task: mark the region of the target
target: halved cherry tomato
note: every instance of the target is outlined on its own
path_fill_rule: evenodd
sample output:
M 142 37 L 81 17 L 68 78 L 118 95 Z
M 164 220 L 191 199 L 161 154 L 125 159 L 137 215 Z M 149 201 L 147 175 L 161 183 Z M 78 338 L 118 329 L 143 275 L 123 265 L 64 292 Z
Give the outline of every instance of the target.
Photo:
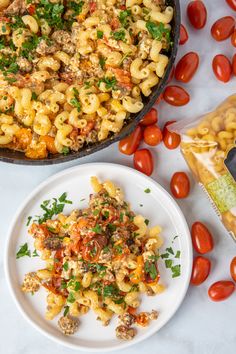
M 188 33 L 184 25 L 182 23 L 180 26 L 180 37 L 179 44 L 182 45 L 186 43 L 188 39 Z
M 182 172 L 178 172 L 174 173 L 171 179 L 170 185 L 171 191 L 174 197 L 178 199 L 185 198 L 188 196 L 190 189 L 190 182 L 188 177 L 186 173 Z
M 176 106 L 181 106 L 185 105 L 189 102 L 190 98 L 189 94 L 185 91 L 182 87 L 173 85 L 174 86 L 167 86 L 163 94 L 163 97 L 165 101 L 171 105 Z
M 228 298 L 235 290 L 235 284 L 231 281 L 218 281 L 213 284 L 212 284 L 208 290 L 208 294 L 211 299 L 212 300 L 217 302 L 218 301 L 222 301 Z
M 207 11 L 203 1 L 197 0 L 190 2 L 187 7 L 187 15 L 189 19 L 190 22 L 195 29 L 201 29 L 205 26 L 207 19 Z
M 230 266 L 230 271 L 232 279 L 236 282 L 236 255 L 232 260 Z
M 151 153 L 148 149 L 140 149 L 142 150 L 137 150 L 134 154 L 133 162 L 134 164 L 135 169 L 149 176 L 152 174 L 153 170 L 153 157 Z
M 231 36 L 231 43 L 235 48 L 236 46 L 236 31 L 235 29 Z
M 191 284 L 197 286 L 203 283 L 207 278 L 210 272 L 211 267 L 211 263 L 209 259 L 206 258 L 201 256 L 197 256 L 194 260 L 193 263 L 191 279 Z
M 155 146 L 159 144 L 162 140 L 162 132 L 160 128 L 155 124 L 148 126 L 144 129 L 144 139 L 145 143 L 151 146 Z
M 140 126 L 137 126 L 133 132 L 127 137 L 123 139 L 119 142 L 119 151 L 124 154 L 128 155 L 132 155 L 137 149 L 142 139 L 142 130 Z
M 96 1 L 90 1 L 89 4 L 90 13 L 92 13 L 96 10 L 97 6 Z
M 213 71 L 217 79 L 225 83 L 229 81 L 231 76 L 232 70 L 231 64 L 229 60 L 225 55 L 219 54 L 220 55 L 216 55 L 213 59 L 212 64 Z
M 176 81 L 177 80 L 186 83 L 188 83 L 192 78 L 196 72 L 198 68 L 199 62 L 199 57 L 197 53 L 193 52 L 188 52 L 190 53 L 185 54 L 179 61 L 176 67 L 175 74 Z
M 87 245 L 82 248 L 82 258 L 86 261 L 92 262 L 96 262 L 98 259 L 100 255 L 102 247 L 101 246 L 96 238 L 97 237 L 93 237 L 88 243 L 87 241 Z
M 232 59 L 232 70 L 234 75 L 236 76 L 236 55 L 235 53 Z
M 206 226 L 203 223 L 199 222 L 195 222 L 192 226 L 191 233 L 192 239 L 192 243 L 194 248 L 198 253 L 203 254 L 210 252 L 213 249 L 214 245 L 213 238 L 210 232 Z
M 226 1 L 231 8 L 235 11 L 236 11 L 236 0 L 226 0 Z
M 158 112 L 155 108 L 151 108 L 151 109 L 144 117 L 140 122 L 140 125 L 145 126 L 147 126 L 157 123 L 158 119 Z
M 233 17 L 229 16 L 226 16 L 219 19 L 212 25 L 211 30 L 211 34 L 213 38 L 217 41 L 221 41 L 225 40 L 230 37 L 231 34 L 233 33 L 235 25 L 235 21 Z
M 33 15 L 34 14 L 36 10 L 36 6 L 32 4 L 30 4 L 30 5 L 27 9 L 28 13 L 31 15 Z
M 180 135 L 174 132 L 171 132 L 168 128 L 168 126 L 176 122 L 177 121 L 167 121 L 163 129 L 163 141 L 165 146 L 169 149 L 174 149 L 178 147 L 181 141 L 181 139 Z

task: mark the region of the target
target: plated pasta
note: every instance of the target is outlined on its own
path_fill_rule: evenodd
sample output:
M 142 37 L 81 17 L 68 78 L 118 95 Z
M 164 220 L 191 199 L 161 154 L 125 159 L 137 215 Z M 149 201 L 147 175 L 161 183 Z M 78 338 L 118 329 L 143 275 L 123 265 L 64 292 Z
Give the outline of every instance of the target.
M 52 0 L 0 0 L 0 147 L 24 152 L 26 157 L 33 159 L 44 159 L 50 154 L 69 153 L 103 140 L 119 132 L 132 116 L 143 108 L 142 96 L 148 97 L 164 74 L 168 61 L 168 54 L 171 47 L 171 23 L 173 16 L 173 7 L 165 5 L 165 0 L 108 0 L 86 1 L 76 0 L 72 1 Z
M 127 340 L 132 339 L 136 333 L 136 325 L 144 327 L 148 325 L 151 320 L 157 319 L 158 315 L 156 309 L 149 312 L 139 312 L 138 309 L 141 303 L 140 294 L 146 294 L 152 296 L 163 292 L 165 288 L 160 281 L 160 275 L 157 263 L 160 257 L 159 250 L 163 243 L 160 226 L 149 228 L 147 220 L 143 216 L 135 214 L 123 198 L 122 191 L 110 181 L 100 183 L 96 177 L 92 177 L 91 182 L 95 193 L 91 194 L 88 208 L 81 210 L 75 210 L 69 215 L 59 214 L 53 220 L 48 208 L 49 200 L 43 203 L 45 213 L 37 222 L 33 222 L 29 228 L 29 233 L 34 239 L 35 252 L 40 254 L 46 265 L 44 269 L 36 270 L 26 274 L 22 286 L 22 291 L 29 293 L 34 293 L 42 287 L 47 290 L 47 302 L 46 319 L 51 320 L 59 315 L 58 326 L 65 335 L 74 334 L 79 328 L 79 318 L 90 310 L 94 311 L 102 325 L 107 326 L 114 315 L 118 315 L 119 322 L 116 331 L 117 338 Z M 65 193 L 59 198 L 59 202 L 67 202 Z M 58 210 L 59 206 L 55 198 L 53 208 Z M 28 256 L 26 247 L 20 251 Z M 17 257 L 23 256 L 18 252 Z

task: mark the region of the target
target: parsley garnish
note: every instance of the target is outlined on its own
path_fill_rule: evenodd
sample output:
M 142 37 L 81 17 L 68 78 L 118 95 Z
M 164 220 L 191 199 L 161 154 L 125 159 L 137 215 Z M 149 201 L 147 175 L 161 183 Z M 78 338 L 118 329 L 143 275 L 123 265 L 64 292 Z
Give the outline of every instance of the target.
M 35 248 L 32 254 L 32 257 L 38 257 L 40 255 L 38 254 L 36 249 Z
M 176 253 L 175 258 L 180 258 L 180 255 L 181 253 L 179 249 Z
M 68 271 L 69 267 L 68 262 L 65 262 L 63 265 L 63 269 L 66 271 Z
M 115 249 L 117 253 L 118 254 L 122 254 L 123 250 L 121 245 L 117 245 L 116 247 L 115 245 Z
M 126 28 L 128 25 L 128 18 L 131 14 L 131 10 L 123 10 L 125 11 L 121 11 L 119 15 L 119 20 L 123 27 Z
M 148 194 L 148 193 L 152 193 L 151 192 L 150 188 L 147 188 L 143 191 Z
M 168 247 L 170 248 L 166 248 L 166 251 L 171 254 L 174 255 L 174 251 L 173 251 L 172 247 Z
M 103 215 L 105 218 L 106 220 L 109 216 L 109 211 L 105 210 L 104 212 L 103 210 Z
M 102 234 L 103 230 L 102 232 L 102 228 L 99 224 L 95 224 L 97 225 L 93 228 L 92 227 L 92 231 L 96 233 L 97 234 Z
M 28 245 L 26 242 L 24 245 L 20 246 L 20 248 L 16 254 L 16 259 L 18 259 L 25 256 L 31 257 L 31 253 L 29 249 L 28 250 Z
M 69 310 L 69 306 L 65 306 L 64 309 L 63 315 L 64 317 L 68 314 Z
M 78 109 L 77 110 L 79 113 L 81 109 L 81 104 L 77 98 L 75 97 L 70 100 L 70 104 L 74 107 Z
M 169 259 L 167 259 L 166 258 L 165 263 L 166 268 L 171 268 L 173 263 L 173 260 Z
M 119 291 L 119 289 L 114 285 L 111 284 L 109 285 L 104 286 L 103 291 L 103 296 L 106 297 L 112 297 L 118 295 Z
M 105 246 L 103 249 L 103 253 L 106 254 L 110 251 L 110 250 L 109 246 Z
M 125 214 L 121 212 L 119 217 L 119 221 L 122 222 L 123 222 L 124 215 Z
M 75 298 L 73 294 L 73 293 L 70 292 L 67 298 L 67 302 L 72 303 L 74 303 L 76 299 Z
M 155 264 L 155 263 L 147 261 L 146 261 L 144 265 L 144 269 L 147 274 L 149 274 L 152 280 L 155 280 L 158 274 L 157 271 Z
M 98 39 L 102 39 L 103 37 L 103 31 L 99 31 L 98 29 L 97 33 L 97 37 Z
M 54 4 L 52 3 L 48 0 L 40 0 L 39 4 L 37 4 L 36 11 L 36 16 L 40 19 L 45 19 L 49 25 L 50 26 L 55 28 L 62 29 L 64 24 L 63 15 L 64 10 L 64 6 L 61 4 Z
M 72 14 L 73 17 L 77 16 L 82 12 L 82 8 L 84 4 L 84 2 L 83 1 L 77 2 L 79 3 L 72 1 L 70 3 L 69 1 L 68 7 L 70 7 L 74 12 Z
M 38 45 L 40 41 L 40 39 L 37 35 L 33 34 L 29 39 L 22 44 L 22 48 L 20 54 L 20 55 L 29 60 L 32 60 L 32 52 Z
M 37 217 L 38 219 L 38 223 L 41 224 L 47 220 L 50 219 L 52 219 L 53 216 L 58 214 L 62 212 L 64 209 L 66 203 L 67 203 L 71 204 L 72 202 L 68 200 L 66 200 L 66 193 L 64 193 L 57 199 L 58 198 L 53 198 L 53 201 L 49 200 L 44 200 L 40 206 L 44 213 L 42 216 Z
M 179 264 L 177 265 L 176 265 L 172 267 L 171 268 L 172 274 L 172 278 L 174 278 L 180 276 L 181 272 L 181 265 Z
M 31 222 L 32 216 L 28 216 L 26 226 L 29 226 L 30 222 Z
M 20 16 L 16 15 L 14 15 L 13 19 L 12 17 L 12 22 L 10 23 L 9 24 L 10 27 L 15 30 L 15 29 L 22 28 L 26 28 L 26 26 L 22 20 L 22 18 Z
M 95 216 L 99 215 L 100 211 L 97 209 L 96 208 L 93 212 L 94 217 Z
M 149 220 L 147 219 L 144 220 L 144 221 L 147 226 L 149 224 Z
M 63 155 L 68 155 L 70 151 L 69 147 L 64 146 L 62 149 L 62 151 L 61 151 Z
M 123 30 L 119 30 L 121 31 L 111 32 L 112 39 L 113 38 L 118 41 L 119 40 L 123 41 L 124 42 L 126 41 L 125 36 L 125 31 Z
M 110 222 L 107 226 L 111 232 L 112 232 L 116 231 L 116 227 L 117 229 L 116 225 L 110 224 Z
M 37 98 L 37 96 L 35 92 L 32 92 L 32 100 L 36 100 Z
M 72 204 L 72 201 L 66 199 L 67 197 L 67 193 L 65 192 L 58 198 L 60 199 L 58 199 L 60 203 L 63 203 Z
M 107 78 L 109 77 L 105 77 L 101 79 L 100 78 L 98 82 L 98 86 L 100 86 L 101 82 L 103 82 L 107 85 L 106 86 L 105 85 L 106 89 L 114 89 L 117 82 L 116 78 L 115 77 Z
M 99 65 L 100 65 L 102 69 L 104 69 L 106 60 L 104 60 L 106 59 L 102 57 L 100 58 L 99 59 Z
M 163 37 L 167 40 L 168 44 L 170 41 L 170 30 L 165 28 L 163 23 L 156 24 L 156 23 L 149 21 L 147 22 L 146 23 L 146 27 L 153 38 L 158 40 L 161 41 Z

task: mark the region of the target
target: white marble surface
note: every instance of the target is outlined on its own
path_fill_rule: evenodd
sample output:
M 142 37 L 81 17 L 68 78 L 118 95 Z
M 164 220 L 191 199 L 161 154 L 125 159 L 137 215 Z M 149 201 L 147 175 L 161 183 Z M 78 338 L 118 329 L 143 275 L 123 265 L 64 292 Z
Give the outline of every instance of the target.
M 208 280 L 201 286 L 197 288 L 190 287 L 182 305 L 172 320 L 156 334 L 142 343 L 127 350 L 122 350 L 122 354 L 128 354 L 148 352 L 162 354 L 170 353 L 175 354 L 214 354 L 232 354 L 236 352 L 236 333 L 235 329 L 236 309 L 235 294 L 225 302 L 219 303 L 213 303 L 208 299 L 207 290 L 210 284 L 216 280 L 229 278 L 229 263 L 232 257 L 236 255 L 236 246 L 227 234 L 214 213 L 200 188 L 192 180 L 192 189 L 189 199 L 179 202 L 189 224 L 196 220 L 202 220 L 208 224 L 214 235 L 215 243 L 215 249 L 210 255 L 213 266 L 212 272 Z M 120 155 L 117 146 L 113 146 L 92 156 L 76 161 L 51 167 L 32 167 L 12 165 L 0 163 L 0 194 L 1 198 L 0 209 L 1 220 L 0 227 L 1 242 L 0 253 L 0 354 L 73 354 L 73 351 L 60 346 L 43 337 L 22 318 L 15 306 L 7 288 L 3 268 L 4 247 L 8 226 L 15 210 L 32 189 L 47 177 L 65 168 L 87 162 L 102 161 L 119 163 L 132 166 L 132 158 Z M 205 0 L 208 11 L 208 22 L 206 28 L 201 31 L 193 31 L 189 29 L 190 39 L 185 46 L 180 47 L 179 56 L 191 50 L 197 51 L 200 55 L 200 67 L 197 74 L 187 88 L 191 95 L 191 101 L 186 107 L 174 108 L 165 104 L 161 104 L 159 109 L 161 125 L 167 120 L 189 117 L 200 114 L 212 108 L 230 94 L 235 92 L 236 78 L 232 79 L 229 84 L 222 84 L 216 81 L 211 70 L 211 60 L 214 55 L 221 52 L 233 56 L 233 50 L 228 41 L 221 43 L 214 42 L 209 35 L 210 26 L 217 18 L 227 15 L 235 15 L 223 0 Z M 186 165 L 178 151 L 171 152 L 160 146 L 152 149 L 155 156 L 156 166 L 153 178 L 168 190 L 170 177 L 174 171 L 187 169 Z M 183 23 L 186 24 L 185 10 L 188 0 L 181 0 L 182 14 Z

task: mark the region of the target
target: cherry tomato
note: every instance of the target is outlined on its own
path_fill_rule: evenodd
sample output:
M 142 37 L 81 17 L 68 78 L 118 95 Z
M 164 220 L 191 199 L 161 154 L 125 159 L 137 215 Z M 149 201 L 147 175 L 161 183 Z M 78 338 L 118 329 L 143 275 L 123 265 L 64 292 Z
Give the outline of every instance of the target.
M 135 169 L 149 176 L 152 174 L 153 170 L 153 158 L 151 152 L 147 149 L 139 149 L 141 150 L 137 150 L 134 154 L 133 161 Z
M 191 279 L 191 284 L 197 286 L 203 283 L 207 278 L 210 272 L 211 267 L 211 263 L 210 260 L 202 256 L 198 256 L 194 259 L 193 264 Z
M 175 74 L 176 81 L 177 80 L 186 83 L 188 83 L 192 78 L 196 72 L 198 68 L 199 62 L 199 57 L 197 53 L 193 52 L 188 52 L 190 53 L 185 54 L 179 61 L 176 67 Z
M 232 260 L 230 266 L 230 271 L 232 279 L 236 282 L 236 255 Z
M 201 29 L 205 26 L 207 18 L 207 11 L 203 1 L 197 0 L 193 1 L 192 1 L 188 4 L 187 11 L 187 15 L 189 19 L 190 22 L 195 29 Z
M 217 302 L 218 301 L 222 301 L 228 298 L 235 290 L 235 284 L 231 281 L 218 281 L 214 283 L 213 283 L 208 290 L 208 294 L 211 299 L 212 300 Z
M 180 135 L 174 132 L 169 131 L 168 126 L 169 125 L 176 122 L 177 121 L 167 121 L 165 125 L 163 131 L 163 141 L 165 146 L 169 149 L 174 149 L 178 147 L 181 141 L 181 139 Z
M 27 8 L 28 13 L 31 15 L 33 15 L 34 14 L 36 10 L 36 6 L 32 4 Z
M 231 64 L 229 60 L 225 55 L 219 54 L 220 55 L 216 55 L 213 59 L 212 64 L 213 71 L 217 79 L 225 83 L 229 81 L 231 76 L 232 69 Z
M 186 43 L 188 39 L 188 33 L 184 25 L 182 23 L 180 26 L 180 37 L 179 44 L 182 45 Z
M 176 86 L 175 85 L 171 86 L 167 86 L 164 91 L 163 96 L 164 100 L 171 105 L 176 106 L 181 106 L 185 105 L 189 102 L 190 98 L 189 94 L 182 88 L 180 86 Z
M 235 48 L 236 46 L 236 31 L 235 29 L 231 36 L 231 43 Z
M 231 8 L 235 11 L 236 11 L 236 0 L 226 0 L 226 1 Z
M 236 55 L 235 53 L 232 59 L 232 70 L 234 75 L 236 76 Z
M 84 260 L 91 262 L 91 261 L 96 262 L 98 259 L 100 255 L 102 247 L 96 239 L 96 237 L 93 237 L 82 249 L 82 256 Z
M 155 146 L 159 144 L 162 140 L 162 132 L 160 128 L 155 124 L 153 125 L 147 126 L 144 131 L 144 139 L 145 143 L 151 146 Z
M 158 119 L 158 112 L 155 108 L 151 108 L 151 109 L 144 117 L 140 122 L 140 125 L 145 126 L 147 126 L 157 123 Z
M 178 172 L 174 173 L 171 179 L 170 185 L 171 191 L 174 197 L 178 199 L 182 198 L 186 198 L 188 196 L 190 189 L 190 182 L 188 176 L 183 172 Z
M 127 137 L 123 139 L 119 142 L 119 151 L 124 154 L 128 155 L 132 155 L 137 149 L 142 139 L 142 130 L 140 126 L 137 126 L 133 132 Z
M 195 222 L 192 226 L 191 233 L 193 246 L 196 251 L 201 254 L 204 254 L 209 252 L 213 249 L 214 245 L 213 239 L 211 234 L 207 227 L 202 223 L 200 222 Z
M 233 33 L 235 25 L 235 21 L 233 17 L 229 16 L 226 16 L 219 19 L 212 25 L 211 30 L 211 34 L 213 38 L 217 41 L 222 41 L 230 37 L 231 34 Z

